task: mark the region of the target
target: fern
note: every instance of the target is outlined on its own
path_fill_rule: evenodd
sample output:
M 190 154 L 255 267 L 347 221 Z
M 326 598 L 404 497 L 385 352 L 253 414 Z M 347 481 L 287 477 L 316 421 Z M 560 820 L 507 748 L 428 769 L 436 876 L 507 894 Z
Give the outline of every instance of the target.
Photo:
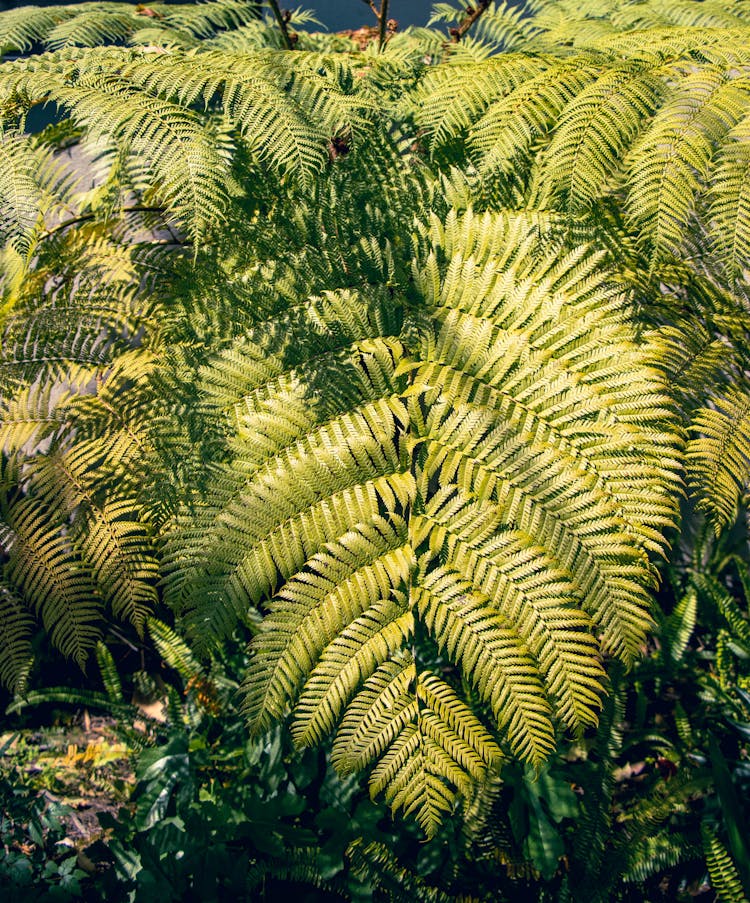
M 701 834 L 712 887 L 716 890 L 718 898 L 723 903 L 741 903 L 746 899 L 738 873 L 729 853 L 707 824 L 703 823 L 701 827 Z
M 507 191 L 519 189 L 539 205 L 560 204 L 572 211 L 589 206 L 614 192 L 627 191 L 626 210 L 654 262 L 679 251 L 691 228 L 690 217 L 705 198 L 714 214 L 726 210 L 721 226 L 730 225 L 729 238 L 716 219 L 705 217 L 710 237 L 722 259 L 736 273 L 741 266 L 744 229 L 741 146 L 748 110 L 748 60 L 741 48 L 747 39 L 745 24 L 734 29 L 698 28 L 637 33 L 592 41 L 589 48 L 575 55 L 531 56 L 502 55 L 489 66 L 482 62 L 456 67 L 426 77 L 418 92 L 419 120 L 431 131 L 436 123 L 441 144 L 465 131 L 467 152 L 488 184 L 487 194 L 507 203 Z M 434 115 L 448 84 L 456 96 L 463 85 L 469 103 L 443 123 Z M 702 63 L 684 63 L 690 54 L 702 56 Z M 734 209 L 740 215 L 729 223 L 728 217 Z
M 93 584 L 68 538 L 61 534 L 50 533 L 49 515 L 42 504 L 28 497 L 14 505 L 9 512 L 7 523 L 13 539 L 9 552 L 9 575 L 14 584 L 20 587 L 26 598 L 32 600 L 53 644 L 65 649 L 69 655 L 83 665 L 88 657 L 90 647 L 99 634 L 98 624 L 101 614 L 101 604 L 95 593 Z
M 12 586 L 0 583 L 0 658 L 0 681 L 17 693 L 23 693 L 33 661 L 31 640 L 33 636 L 34 622 L 27 608 Z M 7 548 L 3 546 L 3 551 L 7 553 Z
M 399 707 L 403 719 L 368 739 L 359 767 L 382 755 L 371 780 L 394 807 L 414 811 L 429 834 L 436 830 L 438 818 L 487 755 L 442 732 L 436 748 L 422 726 L 419 666 L 410 707 L 401 669 L 397 691 L 379 674 L 419 628 L 431 635 L 489 703 L 512 751 L 538 764 L 553 745 L 552 711 L 575 730 L 594 722 L 602 689 L 596 630 L 608 648 L 627 659 L 641 642 L 647 598 L 627 574 L 649 580 L 645 550 L 656 545 L 654 525 L 671 520 L 669 493 L 647 513 L 635 499 L 640 479 L 672 479 L 650 451 L 625 480 L 614 474 L 596 446 L 608 391 L 615 420 L 607 431 L 606 450 L 632 448 L 639 431 L 629 405 L 642 425 L 647 394 L 659 391 L 646 372 L 638 388 L 613 381 L 606 344 L 636 362 L 617 319 L 621 301 L 579 256 L 534 258 L 536 224 L 522 217 L 493 219 L 469 214 L 426 226 L 419 241 L 415 282 L 423 294 L 426 361 L 409 354 L 402 338 L 374 335 L 361 307 L 346 309 L 347 297 L 314 299 L 307 313 L 320 328 L 308 364 L 295 346 L 289 377 L 281 377 L 282 347 L 270 357 L 242 341 L 248 381 L 238 423 L 257 459 L 243 461 L 245 485 L 218 516 L 223 538 L 193 552 L 214 574 L 208 596 L 204 580 L 191 576 L 193 621 L 199 631 L 232 623 L 231 613 L 276 591 L 257 639 L 246 684 L 246 713 L 258 732 L 293 706 L 293 735 L 300 744 L 319 742 L 343 716 L 344 748 L 352 751 L 354 723 L 380 723 L 381 694 Z M 623 525 L 599 538 L 587 523 L 609 516 Z M 567 316 L 581 321 L 585 309 L 585 337 L 560 326 Z M 317 377 L 328 353 L 346 382 L 328 368 L 325 383 Z M 571 414 L 591 404 L 591 426 Z M 279 400 L 291 422 L 268 416 Z M 257 426 L 265 422 L 267 443 L 256 445 Z M 573 379 L 580 360 L 586 364 L 586 379 Z M 317 426 L 301 432 L 311 413 Z M 306 381 L 316 393 L 306 399 Z
M 163 43 L 190 43 L 190 39 L 210 37 L 217 33 L 243 26 L 258 15 L 254 4 L 235 0 L 212 0 L 198 5 L 154 3 L 148 6 L 125 3 L 111 3 L 91 2 L 48 8 L 17 9 L 0 14 L 0 52 L 27 51 L 41 45 L 49 49 L 71 46 L 93 47 L 107 43 L 117 43 L 129 40 L 135 43 L 147 43 L 155 37 L 155 29 L 146 29 L 147 23 L 159 23 L 158 35 Z
M 388 848 L 383 844 L 375 841 L 368 843 L 359 838 L 348 847 L 346 855 L 351 864 L 353 873 L 358 877 L 365 879 L 380 892 L 388 895 L 388 899 L 396 901 L 406 901 L 416 899 L 422 900 L 426 903 L 446 903 L 452 898 L 438 889 L 427 885 L 421 878 L 402 866 Z
M 695 419 L 693 428 L 697 434 L 688 445 L 688 457 L 691 463 L 693 484 L 700 493 L 700 505 L 709 515 L 717 528 L 732 522 L 736 516 L 740 495 L 750 475 L 750 399 L 743 388 L 733 388 L 726 396 L 715 401 L 715 407 L 701 409 Z
M 528 18 L 492 3 L 456 43 L 433 27 L 396 33 L 379 54 L 335 36 L 308 33 L 309 15 L 297 13 L 298 51 L 282 51 L 280 33 L 249 4 L 217 0 L 205 4 L 96 5 L 0 16 L 0 43 L 8 51 L 40 51 L 0 66 L 3 303 L 0 440 L 2 444 L 3 638 L 0 679 L 22 688 L 33 635 L 41 624 L 54 647 L 82 663 L 95 649 L 108 619 L 149 630 L 164 659 L 195 687 L 210 679 L 179 635 L 183 629 L 201 656 L 240 627 L 253 637 L 242 695 L 250 730 L 260 734 L 287 717 L 297 746 L 332 744 L 332 760 L 342 774 L 370 770 L 370 792 L 416 820 L 428 836 L 511 757 L 538 771 L 565 730 L 578 738 L 597 725 L 610 658 L 633 664 L 647 641 L 656 567 L 679 516 L 685 430 L 690 429 L 688 483 L 718 527 L 733 520 L 748 481 L 744 432 L 747 308 L 746 138 L 750 70 L 747 5 L 608 2 L 531 4 Z M 689 642 L 699 598 L 717 596 L 695 581 L 664 628 L 675 660 Z M 645 862 L 673 863 L 676 848 L 647 840 L 648 813 L 634 813 L 632 876 L 645 874 Z M 54 103 L 63 124 L 33 138 L 25 132 L 31 110 Z M 173 610 L 177 633 L 153 618 L 163 603 Z M 463 13 L 442 5 L 435 22 L 463 21 Z M 598 799 L 613 792 L 604 772 L 596 774 Z M 590 812 L 585 833 L 589 843 L 603 824 Z M 75 189 L 83 165 L 93 178 Z

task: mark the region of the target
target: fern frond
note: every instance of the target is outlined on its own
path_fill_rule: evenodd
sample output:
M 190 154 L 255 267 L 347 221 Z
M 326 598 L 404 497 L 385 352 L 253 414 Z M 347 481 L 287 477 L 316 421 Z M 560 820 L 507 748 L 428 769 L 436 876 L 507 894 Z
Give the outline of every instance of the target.
M 680 661 L 687 647 L 696 625 L 698 601 L 696 591 L 691 587 L 685 593 L 676 605 L 674 610 L 667 619 L 662 629 L 662 635 L 667 643 L 667 648 L 672 661 L 676 663 Z
M 335 725 L 339 714 L 361 682 L 369 677 L 379 666 L 404 645 L 413 634 L 414 618 L 403 604 L 389 600 L 377 602 L 352 621 L 346 627 L 323 651 L 316 666 L 310 674 L 297 701 L 292 732 L 295 742 L 301 746 L 319 744 Z
M 325 650 L 347 625 L 364 615 L 381 600 L 387 600 L 395 590 L 406 584 L 413 565 L 406 542 L 405 525 L 397 520 L 376 519 L 371 526 L 364 525 L 352 531 L 311 559 L 304 571 L 288 581 L 279 594 L 254 641 L 254 655 L 246 679 L 247 693 L 244 703 L 244 711 L 252 730 L 261 732 L 283 713 L 285 705 L 292 703 Z
M 569 102 L 583 89 L 592 83 L 598 75 L 595 62 L 584 57 L 576 61 L 553 63 L 537 76 L 533 76 L 488 109 L 468 130 L 467 145 L 483 179 L 494 186 L 501 184 L 503 180 L 514 180 L 523 188 L 529 159 L 538 145 L 551 133 Z M 521 175 L 513 175 L 516 168 Z
M 148 633 L 159 653 L 167 664 L 178 672 L 184 680 L 189 681 L 203 675 L 204 669 L 198 661 L 190 648 L 176 632 L 162 621 L 152 616 L 147 619 Z
M 471 583 L 461 580 L 457 574 L 437 569 L 424 579 L 423 585 L 417 591 L 416 607 L 421 618 L 430 632 L 445 649 L 451 660 L 460 665 L 466 680 L 474 684 L 481 697 L 490 704 L 501 732 L 507 729 L 511 751 L 516 755 L 534 762 L 542 761 L 554 746 L 554 733 L 540 675 L 533 659 L 508 621 L 493 611 L 487 599 L 480 596 Z M 597 696 L 589 688 L 586 702 L 596 704 Z
M 368 293 L 369 309 L 353 291 L 314 298 L 228 349 L 206 373 L 212 400 L 230 412 L 235 424 L 232 472 L 215 483 L 219 495 L 204 514 L 214 534 L 207 543 L 198 521 L 182 535 L 179 552 L 192 560 L 174 587 L 191 586 L 196 627 L 229 625 L 228 613 L 258 602 L 268 611 L 251 645 L 251 661 L 244 687 L 246 717 L 258 732 L 291 711 L 295 741 L 314 744 L 334 732 L 333 763 L 345 773 L 379 762 L 372 776 L 373 793 L 384 792 L 391 808 L 414 811 L 428 834 L 493 759 L 477 721 L 466 735 L 456 712 L 466 705 L 445 685 L 445 700 L 422 664 L 404 665 L 404 645 L 422 628 L 486 701 L 510 751 L 538 766 L 554 745 L 553 716 L 577 732 L 595 723 L 603 689 L 602 646 L 629 661 L 641 646 L 648 623 L 649 552 L 662 549 L 661 530 L 673 521 L 678 447 L 663 426 L 670 421 L 657 372 L 649 369 L 627 330 L 623 296 L 597 268 L 602 258 L 584 248 L 565 256 L 538 239 L 544 223 L 521 216 L 476 216 L 470 212 L 419 226 L 413 279 L 427 314 L 396 336 L 383 335 L 383 326 L 399 327 L 381 306 L 392 299 Z M 347 512 L 345 486 L 372 486 L 371 503 Z
M 480 65 L 475 63 L 458 63 L 429 70 L 421 80 L 413 99 L 415 117 L 419 126 L 428 133 L 433 148 L 448 143 L 466 131 L 476 122 L 492 103 L 504 97 L 531 78 L 544 72 L 549 66 L 549 62 L 543 58 L 520 55 L 508 58 L 490 59 Z
M 214 131 L 195 114 L 184 108 L 112 80 L 92 85 L 81 79 L 75 86 L 61 88 L 57 96 L 59 102 L 68 105 L 77 124 L 86 130 L 87 139 L 94 142 L 112 140 L 124 143 L 151 169 L 152 191 L 156 198 L 168 206 L 194 239 L 200 241 L 209 227 L 223 221 L 228 203 L 228 189 L 231 184 L 231 165 L 232 145 L 228 135 Z
M 7 11 L 0 13 L 0 52 L 4 55 L 11 51 L 27 51 L 32 49 L 35 44 L 43 42 L 45 38 L 58 24 L 75 15 L 75 9 L 59 6 L 50 8 L 28 7 Z
M 624 877 L 627 882 L 641 883 L 656 875 L 661 874 L 690 859 L 695 858 L 697 852 L 695 846 L 685 842 L 685 837 L 680 834 L 671 835 L 665 829 L 656 833 L 644 836 L 628 851 L 630 863 Z
M 750 397 L 743 387 L 735 387 L 713 401 L 713 407 L 700 409 L 692 424 L 694 435 L 687 446 L 688 474 L 691 487 L 698 497 L 700 508 L 706 512 L 717 530 L 735 519 L 740 497 L 750 478 Z
M 658 276 L 639 277 L 638 201 L 626 222 L 617 222 L 617 198 L 634 191 L 629 176 L 661 153 L 656 134 L 668 134 L 691 80 L 718 83 L 699 115 L 695 141 L 689 122 L 669 145 L 684 160 L 697 153 L 692 191 L 669 236 L 659 225 L 658 254 L 686 249 L 685 217 L 706 233 L 707 181 L 722 147 L 738 133 L 746 63 L 715 31 L 689 36 L 686 28 L 603 38 L 584 51 L 516 52 L 479 62 L 499 41 L 528 49 L 545 30 L 496 5 L 478 33 L 440 65 L 445 50 L 434 30 L 396 35 L 385 53 L 337 51 L 341 38 L 301 38 L 312 50 L 247 49 L 266 38 L 230 0 L 190 7 L 157 4 L 142 16 L 117 6 L 107 23 L 98 3 L 33 38 L 65 47 L 2 66 L 0 104 L 7 123 L 20 123 L 35 104 L 53 102 L 71 119 L 85 160 L 102 155 L 91 189 L 73 198 L 66 220 L 45 222 L 28 230 L 29 283 L 13 282 L 16 301 L 3 335 L 4 436 L 16 470 L 8 485 L 9 580 L 63 650 L 81 660 L 96 641 L 97 621 L 109 613 L 149 627 L 165 660 L 192 681 L 201 664 L 152 614 L 159 587 L 200 653 L 242 625 L 251 633 L 243 713 L 256 734 L 288 716 L 297 746 L 332 740 L 334 766 L 344 773 L 372 768 L 369 787 L 395 810 L 413 815 L 428 835 L 511 754 L 539 770 L 561 728 L 578 734 L 596 725 L 605 685 L 604 656 L 633 662 L 644 642 L 665 529 L 675 527 L 683 448 L 678 416 L 666 390 L 689 362 L 642 340 L 637 314 Z M 723 369 L 715 358 L 725 333 L 705 326 L 711 360 L 724 381 L 742 365 L 739 355 Z M 683 298 L 676 262 L 657 307 L 675 311 Z M 150 47 L 74 47 L 111 40 L 154 40 Z M 474 203 L 495 210 L 507 202 L 528 212 L 475 214 Z M 161 257 L 153 233 L 173 222 Z M 713 260 L 692 281 L 711 284 Z M 560 211 L 529 212 L 542 199 Z M 429 164 L 416 126 L 432 145 Z
M 730 855 L 725 847 L 708 825 L 704 821 L 701 825 L 701 834 L 704 852 L 712 886 L 716 892 L 718 899 L 724 903 L 744 903 L 747 898 L 744 892 L 738 871 Z
M 105 643 L 100 640 L 96 643 L 95 654 L 105 691 L 110 700 L 114 704 L 121 704 L 125 701 L 119 673 L 114 658 Z
M 137 519 L 137 508 L 132 499 L 118 499 L 90 508 L 85 526 L 81 531 L 78 545 L 82 559 L 90 569 L 100 594 L 110 606 L 113 615 L 134 625 L 139 632 L 143 631 L 146 619 L 157 604 L 156 582 L 158 577 L 158 566 L 148 528 Z
M 90 47 L 104 44 L 119 43 L 132 33 L 134 20 L 132 8 L 125 4 L 110 4 L 111 9 L 88 9 L 85 13 L 63 18 L 45 35 L 45 44 L 51 51 L 70 46 Z
M 101 604 L 86 570 L 70 544 L 70 539 L 60 532 L 58 524 L 49 520 L 42 506 L 34 500 L 27 498 L 14 505 L 9 516 L 9 525 L 16 536 L 10 552 L 8 573 L 12 582 L 34 606 L 41 619 L 53 645 L 83 666 L 100 633 Z
M 697 587 L 706 595 L 726 621 L 731 629 L 732 636 L 750 650 L 750 623 L 747 617 L 741 610 L 736 601 L 713 575 L 695 574 L 693 579 Z
M 465 795 L 471 787 L 471 779 L 478 781 L 484 777 L 488 768 L 496 765 L 499 759 L 499 751 L 468 708 L 444 682 L 432 675 L 422 677 L 417 675 L 415 692 L 418 705 L 417 721 L 405 726 L 383 755 L 371 775 L 370 788 L 373 796 L 382 792 L 393 811 L 403 810 L 406 815 L 413 814 L 428 837 L 433 836 L 440 826 L 443 816 L 453 808 L 457 791 Z
M 64 410 L 67 393 L 51 381 L 40 385 L 31 385 L 8 397 L 0 410 L 0 445 L 8 454 L 26 447 L 32 449 L 59 429 L 65 418 Z
M 685 423 L 692 419 L 696 409 L 705 401 L 706 386 L 718 387 L 733 381 L 737 376 L 738 364 L 734 347 L 723 337 L 716 335 L 695 318 L 684 317 L 679 326 L 664 326 L 652 333 L 649 340 L 653 348 L 653 358 L 657 366 L 663 370 L 671 388 L 672 393 L 681 399 Z
M 345 772 L 380 759 L 369 781 L 373 796 L 383 792 L 392 809 L 414 814 L 428 837 L 436 831 L 444 814 L 453 808 L 457 789 L 466 792 L 472 779 L 477 781 L 500 759 L 500 751 L 471 711 L 445 683 L 433 675 L 419 675 L 408 657 L 385 662 L 365 683 L 346 711 L 332 751 L 336 767 Z
M 353 874 L 372 885 L 397 903 L 419 900 L 425 903 L 448 903 L 452 898 L 438 888 L 427 885 L 422 878 L 401 864 L 385 844 L 375 841 L 366 842 L 364 838 L 359 838 L 348 846 L 346 856 L 350 863 Z
M 605 198 L 625 192 L 628 227 L 640 240 L 653 265 L 685 251 L 696 215 L 722 261 L 736 280 L 743 271 L 748 232 L 744 207 L 746 172 L 743 136 L 747 130 L 750 60 L 742 48 L 747 46 L 747 24 L 739 23 L 733 28 L 693 26 L 621 32 L 606 22 L 602 34 L 587 42 L 572 24 L 568 42 L 586 45 L 576 52 L 560 52 L 559 44 L 547 54 L 504 54 L 492 61 L 441 67 L 425 76 L 415 94 L 419 107 L 415 115 L 422 129 L 430 135 L 434 159 L 474 164 L 483 179 L 483 201 L 494 208 L 505 205 L 561 206 L 571 213 L 590 209 Z M 581 19 L 571 9 L 571 20 Z
M 180 38 L 207 38 L 217 33 L 239 27 L 253 20 L 257 14 L 254 4 L 237 0 L 210 0 L 199 4 L 176 4 L 154 3 L 147 6 L 116 2 L 88 2 L 44 8 L 28 7 L 0 13 L 0 53 L 5 54 L 11 51 L 28 51 L 40 45 L 50 49 L 71 46 L 93 47 L 110 43 L 120 43 L 128 39 L 133 43 L 154 43 L 152 29 L 143 28 L 148 23 L 159 22 L 158 31 L 163 43 L 181 44 Z
M 36 152 L 29 137 L 12 131 L 4 131 L 0 137 L 0 244 L 9 243 L 19 254 L 26 255 L 29 251 L 34 233 L 41 221 L 44 202 L 44 195 L 38 180 L 38 173 L 40 166 L 40 154 Z
M 709 220 L 714 224 L 710 234 L 718 257 L 727 267 L 731 279 L 742 277 L 743 263 L 750 259 L 750 153 L 747 148 L 750 137 L 750 123 L 746 120 L 730 131 L 714 159 L 709 189 L 706 196 Z
M 12 586 L 2 581 L 0 587 L 0 682 L 15 694 L 23 694 L 33 660 L 32 639 L 35 623 L 27 607 Z
M 724 68 L 705 66 L 697 73 L 687 74 L 680 82 L 679 88 L 654 118 L 645 134 L 631 151 L 632 159 L 628 175 L 630 189 L 626 210 L 657 256 L 677 251 L 695 203 L 695 196 L 705 185 L 714 148 L 746 112 L 750 96 L 747 83 L 734 79 Z
M 582 88 L 565 107 L 543 156 L 537 181 L 544 191 L 540 204 L 557 197 L 571 213 L 586 208 L 609 192 L 617 174 L 619 161 L 664 99 L 666 92 L 661 61 L 634 60 L 606 69 L 596 80 Z

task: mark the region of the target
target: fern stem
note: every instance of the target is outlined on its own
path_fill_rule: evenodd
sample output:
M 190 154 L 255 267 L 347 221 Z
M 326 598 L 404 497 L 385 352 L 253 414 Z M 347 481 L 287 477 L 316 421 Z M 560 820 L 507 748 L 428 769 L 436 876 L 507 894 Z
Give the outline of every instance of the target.
M 270 6 L 281 31 L 283 41 L 287 50 L 294 50 L 294 43 L 288 30 L 286 17 L 281 11 L 279 6 L 277 0 L 268 0 Z
M 467 14 L 458 27 L 450 29 L 451 41 L 458 44 L 473 25 L 483 14 L 489 6 L 489 0 L 477 0 L 476 4 L 467 8 L 472 11 Z
M 380 12 L 375 4 L 374 0 L 362 0 L 373 12 L 378 20 L 380 20 Z
M 382 51 L 387 39 L 388 21 L 388 16 L 389 0 L 381 0 L 381 5 L 379 10 L 374 0 L 363 0 L 364 3 L 369 6 L 375 15 L 378 21 L 378 50 Z
M 379 27 L 378 50 L 382 52 L 386 39 L 387 17 L 388 12 L 389 0 L 382 0 L 379 16 Z

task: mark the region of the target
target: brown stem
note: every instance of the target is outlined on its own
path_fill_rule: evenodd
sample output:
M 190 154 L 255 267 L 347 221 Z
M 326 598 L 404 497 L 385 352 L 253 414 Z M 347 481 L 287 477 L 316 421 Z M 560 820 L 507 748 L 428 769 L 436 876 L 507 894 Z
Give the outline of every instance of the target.
M 474 5 L 467 8 L 467 14 L 457 28 L 450 28 L 451 42 L 458 43 L 474 24 L 483 14 L 489 6 L 489 0 L 475 0 Z
M 286 20 L 279 7 L 277 0 L 268 0 L 270 6 L 281 31 L 283 41 L 287 50 L 294 50 L 294 44 L 289 33 Z
M 363 0 L 364 3 L 369 6 L 375 15 L 380 21 L 380 12 L 375 4 L 374 0 Z
M 386 41 L 386 32 L 388 17 L 387 19 L 389 0 L 381 0 L 381 5 L 379 17 L 379 27 L 378 50 L 382 51 Z
M 377 18 L 378 24 L 378 50 L 382 51 L 387 39 L 388 21 L 388 14 L 389 0 L 381 0 L 380 9 L 373 0 L 363 0 L 364 3 L 369 6 Z

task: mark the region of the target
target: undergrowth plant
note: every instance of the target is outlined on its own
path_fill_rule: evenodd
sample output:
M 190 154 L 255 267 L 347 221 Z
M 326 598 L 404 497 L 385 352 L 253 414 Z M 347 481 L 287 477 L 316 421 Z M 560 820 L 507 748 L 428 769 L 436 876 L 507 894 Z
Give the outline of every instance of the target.
M 589 743 L 620 668 L 638 663 L 660 618 L 673 664 L 689 646 L 701 605 L 722 613 L 713 674 L 730 705 L 739 706 L 728 658 L 747 643 L 747 614 L 734 598 L 738 578 L 686 565 L 679 532 L 685 495 L 706 539 L 742 530 L 750 465 L 747 325 L 750 236 L 750 3 L 532 0 L 523 12 L 493 2 L 462 9 L 439 3 L 430 27 L 397 30 L 382 3 L 369 45 L 314 31 L 311 16 L 227 0 L 195 5 L 90 4 L 0 15 L 0 121 L 2 274 L 0 678 L 19 696 L 29 684 L 39 638 L 85 667 L 107 624 L 126 622 L 142 635 L 152 615 L 168 610 L 200 658 L 240 630 L 251 639 L 241 695 L 247 727 L 258 738 L 287 718 L 296 747 L 325 747 L 341 776 L 368 772 L 371 794 L 416 821 L 429 838 L 500 775 L 517 773 L 518 807 L 536 812 L 517 853 L 551 876 L 565 851 L 563 840 L 534 854 L 531 827 L 547 837 L 573 804 L 543 796 L 551 756 L 566 743 Z M 706 816 L 700 838 L 712 878 L 732 899 L 739 849 L 726 825 Z M 609 811 L 617 728 L 611 717 L 596 740 L 610 750 L 599 774 L 600 812 Z M 35 127 L 40 109 L 53 111 L 53 125 Z

